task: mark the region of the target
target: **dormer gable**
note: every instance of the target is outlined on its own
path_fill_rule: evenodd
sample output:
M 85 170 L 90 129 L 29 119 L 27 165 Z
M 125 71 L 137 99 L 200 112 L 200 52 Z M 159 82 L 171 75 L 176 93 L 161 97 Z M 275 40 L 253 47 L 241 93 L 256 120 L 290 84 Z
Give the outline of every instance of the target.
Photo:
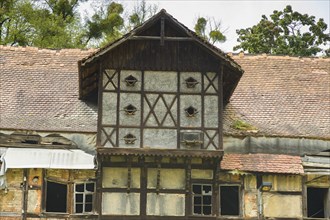
M 116 149 L 120 148 L 151 149 L 186 150 L 191 152 L 202 151 L 215 151 L 222 152 L 222 118 L 223 107 L 229 100 L 243 72 L 239 65 L 220 50 L 198 36 L 170 15 L 164 9 L 160 12 L 116 41 L 100 49 L 95 53 L 79 62 L 80 98 L 88 100 L 97 100 L 99 108 L 98 121 L 98 147 Z
M 234 60 L 219 49 L 199 36 L 162 9 L 161 11 L 142 24 L 123 36 L 122 38 L 110 43 L 89 56 L 83 59 L 78 62 L 79 74 L 79 98 L 85 100 L 90 100 L 96 102 L 98 98 L 99 80 L 100 71 L 105 65 L 110 66 L 115 69 L 130 69 L 153 70 L 176 71 L 219 71 L 224 67 L 223 82 L 224 91 L 223 98 L 224 104 L 227 104 L 244 71 L 241 68 Z

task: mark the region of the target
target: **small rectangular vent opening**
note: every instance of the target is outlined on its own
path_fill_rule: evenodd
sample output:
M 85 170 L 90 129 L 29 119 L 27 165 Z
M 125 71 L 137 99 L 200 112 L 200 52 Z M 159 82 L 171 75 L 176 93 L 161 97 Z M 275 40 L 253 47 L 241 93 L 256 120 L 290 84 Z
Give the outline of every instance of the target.
M 180 133 L 180 141 L 182 146 L 186 148 L 190 148 L 199 149 L 202 147 L 203 141 L 203 134 L 202 132 L 194 131 L 185 131 Z

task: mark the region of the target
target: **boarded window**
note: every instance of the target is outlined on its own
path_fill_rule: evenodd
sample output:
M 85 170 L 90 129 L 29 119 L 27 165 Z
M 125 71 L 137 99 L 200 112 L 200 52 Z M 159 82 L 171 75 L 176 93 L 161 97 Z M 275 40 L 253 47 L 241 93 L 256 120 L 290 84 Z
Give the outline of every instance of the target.
M 67 210 L 67 186 L 68 185 L 59 183 L 48 181 L 47 181 L 46 185 L 47 183 L 46 206 L 46 212 L 61 212 L 65 213 Z
M 327 199 L 329 191 L 328 188 L 318 188 L 308 187 L 307 190 L 307 203 L 308 217 L 319 218 L 325 218 L 330 216 L 326 216 L 326 210 L 329 204 L 327 204 Z
M 221 186 L 220 187 L 220 204 L 221 212 L 220 210 L 221 215 L 229 215 L 238 216 L 239 214 L 239 186 L 229 185 L 223 185 Z
M 92 182 L 88 182 L 90 183 L 79 183 L 75 184 L 75 195 L 74 199 L 75 207 L 75 213 L 81 213 L 92 212 L 93 208 L 93 200 L 95 188 L 95 184 Z
M 193 184 L 192 187 L 193 197 L 192 195 L 193 203 L 192 201 L 193 207 L 193 214 L 196 215 L 211 215 L 212 213 L 212 185 L 206 184 Z

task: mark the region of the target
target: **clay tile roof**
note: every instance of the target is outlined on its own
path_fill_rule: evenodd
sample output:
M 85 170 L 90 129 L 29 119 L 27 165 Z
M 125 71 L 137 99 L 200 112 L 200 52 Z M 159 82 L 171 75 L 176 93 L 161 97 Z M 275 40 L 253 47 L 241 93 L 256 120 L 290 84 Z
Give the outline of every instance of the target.
M 97 116 L 97 107 L 79 100 L 78 97 L 78 68 L 77 61 L 91 53 L 93 50 L 68 49 L 56 50 L 40 49 L 32 47 L 18 47 L 0 46 L 0 129 L 19 129 L 57 131 L 71 131 L 92 132 L 96 132 Z
M 220 166 L 222 170 L 234 170 L 252 172 L 276 173 L 291 174 L 300 174 L 304 172 L 303 169 L 301 158 L 300 156 L 294 156 L 274 154 L 224 154 L 224 156 Z
M 233 56 L 234 60 L 241 65 L 245 72 L 231 98 L 230 104 L 226 105 L 225 114 L 224 132 L 231 134 L 242 132 L 231 128 L 234 121 L 238 118 L 242 119 L 257 129 L 260 135 L 303 137 L 330 139 L 330 58 L 304 58 L 284 56 L 256 55 L 245 55 L 242 54 Z

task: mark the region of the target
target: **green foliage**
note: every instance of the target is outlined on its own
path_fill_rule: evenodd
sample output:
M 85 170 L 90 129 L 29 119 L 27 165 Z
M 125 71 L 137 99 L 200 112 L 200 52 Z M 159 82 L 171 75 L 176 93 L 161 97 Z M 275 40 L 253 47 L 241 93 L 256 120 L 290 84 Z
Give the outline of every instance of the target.
M 158 6 L 153 4 L 147 4 L 146 0 L 138 0 L 135 5 L 132 12 L 131 13 L 128 18 L 128 24 L 126 25 L 126 29 L 129 31 L 135 27 L 140 25 L 149 18 L 155 14 L 158 9 Z
M 236 30 L 236 31 L 239 36 L 237 40 L 240 44 L 234 47 L 234 50 L 241 49 L 250 53 L 262 53 L 286 55 L 312 56 L 324 50 L 319 46 L 328 44 L 330 40 L 329 34 L 325 33 L 327 25 L 322 18 L 316 21 L 314 16 L 310 16 L 306 14 L 302 14 L 292 10 L 292 7 L 288 5 L 283 11 L 279 11 L 275 10 L 270 16 L 270 19 L 263 14 L 262 18 L 259 23 L 249 28 Z
M 96 39 L 96 46 L 101 43 L 101 45 L 114 40 L 121 36 L 121 31 L 120 31 L 123 27 L 124 21 L 122 15 L 124 10 L 122 5 L 118 3 L 112 2 L 105 8 L 101 8 L 100 10 L 95 12 L 91 19 L 87 20 L 87 28 L 86 39 L 87 37 L 86 43 L 93 39 L 95 41 Z
M 82 42 L 82 30 L 79 18 L 75 11 L 78 6 L 79 0 L 73 1 L 59 0 L 61 1 L 53 0 L 35 1 L 23 0 L 11 0 L 10 3 L 5 0 L 1 0 L 0 4 L 3 14 L 2 12 L 0 17 L 3 21 L 0 26 L 0 43 L 4 44 L 26 46 L 32 46 L 48 48 L 71 48 L 82 47 L 86 46 Z
M 209 18 L 207 19 L 203 17 L 198 17 L 197 21 L 194 27 L 196 34 L 213 44 L 217 43 L 217 42 L 221 43 L 226 41 L 226 37 L 225 36 L 221 30 L 221 22 L 214 20 L 216 19 L 211 19 Z
M 137 0 L 134 10 L 125 14 L 129 15 L 125 23 L 124 12 L 124 8 L 122 4 L 110 1 L 105 5 L 95 10 L 93 15 L 83 20 L 82 20 L 77 11 L 80 4 L 92 0 L 0 0 L 0 44 L 5 45 L 28 46 L 34 46 L 44 48 L 83 48 L 89 46 L 93 46 L 98 47 L 115 40 L 122 36 L 125 32 L 130 30 L 144 21 L 156 13 L 157 7 L 154 5 L 147 4 L 145 0 Z
M 257 128 L 253 126 L 242 120 L 238 120 L 240 119 L 236 120 L 235 120 L 232 126 L 234 129 L 246 131 L 255 130 L 257 130 Z

